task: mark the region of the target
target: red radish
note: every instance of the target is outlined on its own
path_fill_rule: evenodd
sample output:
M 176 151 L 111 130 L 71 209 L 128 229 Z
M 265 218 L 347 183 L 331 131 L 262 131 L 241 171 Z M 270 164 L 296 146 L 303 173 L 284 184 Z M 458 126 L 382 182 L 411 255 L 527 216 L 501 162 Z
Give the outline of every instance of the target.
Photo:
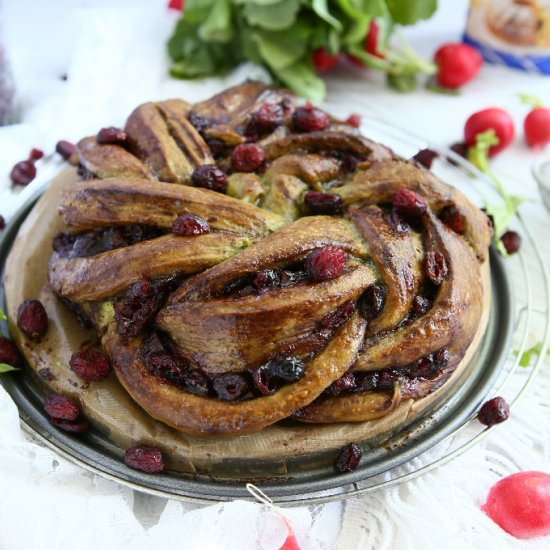
M 359 128 L 361 125 L 362 119 L 360 115 L 355 113 L 353 113 L 346 119 L 346 123 L 350 125 L 355 128 Z
M 363 47 L 364 51 L 371 55 L 384 59 L 385 55 L 379 50 L 381 39 L 380 35 L 381 33 L 381 29 L 379 23 L 373 19 L 370 24 L 369 29 L 364 41 Z M 347 53 L 346 57 L 350 62 L 358 67 L 362 68 L 366 67 L 365 63 L 355 55 Z
M 496 523 L 504 530 L 517 538 L 526 539 L 550 534 L 550 475 L 546 473 L 537 471 L 527 471 L 511 475 L 502 479 L 491 488 L 486 502 L 481 509 Z
M 184 0 L 170 0 L 168 8 L 179 11 L 182 11 L 184 7 Z
M 489 157 L 494 156 L 507 147 L 513 140 L 515 136 L 515 127 L 513 119 L 508 112 L 503 109 L 496 107 L 492 107 L 477 112 L 471 115 L 467 120 L 464 129 L 464 136 L 466 144 L 469 146 L 475 145 L 477 135 L 490 129 L 494 130 L 499 140 L 498 145 L 492 146 L 489 150 Z
M 467 44 L 457 43 L 448 43 L 440 47 L 435 54 L 434 59 L 438 66 L 438 71 L 436 77 L 439 84 L 444 87 L 452 89 L 459 88 L 474 78 L 478 73 L 483 63 L 483 59 L 477 50 Z
M 368 33 L 367 33 L 364 44 L 364 48 L 366 52 L 372 55 L 383 59 L 385 56 L 380 50 L 381 33 L 381 29 L 379 24 L 374 18 L 370 24 Z
M 524 120 L 524 131 L 526 140 L 529 147 L 535 148 L 539 148 L 543 147 L 550 142 L 550 109 L 542 106 L 531 110 Z
M 324 48 L 317 48 L 313 53 L 313 61 L 315 68 L 318 72 L 326 72 L 332 69 L 338 64 L 340 59 L 339 55 L 334 55 L 330 53 Z

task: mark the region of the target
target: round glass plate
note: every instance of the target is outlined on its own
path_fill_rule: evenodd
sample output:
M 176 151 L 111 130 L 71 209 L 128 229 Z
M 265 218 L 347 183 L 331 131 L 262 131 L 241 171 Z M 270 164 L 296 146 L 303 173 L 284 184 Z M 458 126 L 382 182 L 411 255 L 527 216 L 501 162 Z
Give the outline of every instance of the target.
M 504 260 L 492 250 L 491 255 L 492 301 L 489 324 L 481 345 L 456 392 L 452 396 L 428 411 L 402 433 L 396 434 L 379 445 L 367 447 L 360 465 L 353 473 L 336 475 L 331 468 L 315 466 L 315 462 L 296 459 L 289 468 L 292 474 L 260 483 L 262 490 L 278 503 L 290 505 L 317 503 L 344 498 L 403 481 L 444 463 L 475 443 L 489 431 L 475 421 L 475 412 L 488 395 L 503 394 L 513 403 L 522 393 L 539 366 L 520 372 L 516 367 L 527 341 L 527 333 L 538 333 L 545 349 L 548 343 L 548 327 L 549 296 L 547 275 L 538 250 L 525 225 L 517 218 L 525 243 L 521 253 Z M 169 471 L 159 475 L 147 475 L 126 467 L 122 459 L 123 450 L 113 445 L 105 435 L 95 430 L 83 437 L 70 436 L 52 426 L 43 411 L 41 390 L 26 371 L 2 376 L 1 381 L 18 406 L 23 427 L 68 459 L 96 473 L 145 492 L 203 503 L 250 497 L 243 480 L 218 480 L 203 476 L 191 476 Z M 463 159 L 448 151 L 440 150 L 440 158 L 435 161 L 433 169 L 442 179 L 460 188 L 479 205 L 499 199 L 490 182 Z M 407 159 L 424 147 L 439 149 L 420 138 L 390 125 L 374 116 L 364 116 L 362 129 L 370 137 L 386 144 Z M 19 227 L 36 201 L 35 196 L 19 211 L 6 231 L 0 246 L 0 265 L 3 266 Z M 538 301 L 535 309 L 531 292 L 535 285 L 544 287 L 544 301 Z M 540 315 L 546 323 L 535 323 L 534 317 Z M 329 106 L 329 110 L 338 115 L 338 106 Z M 450 164 L 445 157 L 451 157 L 457 164 Z

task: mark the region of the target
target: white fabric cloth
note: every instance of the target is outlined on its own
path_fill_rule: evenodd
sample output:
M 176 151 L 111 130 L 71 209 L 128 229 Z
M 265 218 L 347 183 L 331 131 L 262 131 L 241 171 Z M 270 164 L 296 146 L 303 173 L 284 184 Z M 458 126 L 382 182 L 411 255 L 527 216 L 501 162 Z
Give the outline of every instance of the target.
M 23 115 L 23 123 L 0 129 L 0 213 L 8 219 L 25 198 L 58 170 L 61 163 L 54 158 L 39 164 L 39 178 L 24 190 L 11 190 L 8 175 L 13 163 L 26 157 L 32 146 L 51 151 L 59 138 L 74 140 L 107 125 L 121 125 L 130 110 L 143 101 L 178 96 L 193 100 L 203 98 L 246 77 L 267 77 L 262 70 L 246 64 L 227 77 L 186 83 L 168 78 L 165 45 L 177 15 L 165 9 L 165 0 L 84 1 L 60 0 L 40 3 L 29 0 L 1 0 L 0 39 L 8 49 Z M 205 508 L 140 494 L 80 469 L 21 433 L 15 405 L 0 387 L 0 549 L 52 550 L 105 548 L 150 549 L 279 549 L 287 533 L 283 521 L 262 505 L 239 501 Z M 526 469 L 550 470 L 550 373 L 544 372 L 504 428 L 496 430 L 487 441 L 446 466 L 408 484 L 354 500 L 317 507 L 290 509 L 286 512 L 304 549 L 369 548 L 380 550 L 491 548 L 550 548 L 550 538 L 521 542 L 504 533 L 479 510 L 490 486 L 503 475 Z M 460 138 L 463 122 L 469 113 L 494 103 L 509 109 L 519 122 L 524 111 L 514 92 L 540 93 L 550 103 L 545 79 L 488 67 L 459 97 L 438 96 L 422 90 L 410 95 L 398 95 L 381 86 L 379 76 L 336 72 L 329 84 L 329 100 L 353 107 L 348 94 L 361 93 L 383 116 L 445 145 Z M 426 55 L 431 55 L 436 45 L 458 37 L 464 20 L 465 2 L 445 2 L 435 18 L 406 32 L 414 46 Z M 506 174 L 515 191 L 536 199 L 538 193 L 527 169 L 535 156 L 519 142 L 494 163 L 496 170 Z M 538 200 L 527 205 L 525 211 L 534 230 L 547 235 L 550 223 Z M 550 255 L 549 239 L 540 243 L 548 259 Z M 67 83 L 59 78 L 67 72 Z

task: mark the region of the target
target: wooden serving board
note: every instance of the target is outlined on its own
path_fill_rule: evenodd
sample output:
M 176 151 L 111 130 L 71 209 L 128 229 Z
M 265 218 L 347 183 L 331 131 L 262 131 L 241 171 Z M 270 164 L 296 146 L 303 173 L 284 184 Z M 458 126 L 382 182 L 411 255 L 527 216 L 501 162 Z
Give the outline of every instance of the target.
M 292 469 L 296 469 L 297 458 L 304 459 L 304 464 L 318 464 L 334 459 L 334 452 L 350 442 L 377 442 L 415 420 L 432 405 L 445 401 L 462 382 L 485 331 L 489 317 L 491 292 L 488 262 L 482 267 L 484 291 L 483 315 L 477 332 L 463 359 L 449 381 L 440 389 L 421 400 L 404 402 L 383 418 L 367 422 L 320 425 L 285 422 L 269 427 L 258 433 L 229 438 L 201 439 L 178 432 L 153 419 L 132 400 L 113 375 L 106 380 L 89 384 L 82 382 L 69 368 L 69 358 L 83 343 L 97 340 L 94 331 L 85 330 L 79 325 L 74 316 L 53 294 L 48 284 L 47 273 L 48 260 L 52 251 L 52 238 L 65 227 L 57 212 L 63 188 L 73 184 L 78 178 L 74 169 L 68 169 L 55 180 L 41 197 L 21 227 L 7 260 L 4 281 L 10 330 L 38 379 L 46 388 L 78 399 L 87 418 L 116 445 L 123 449 L 139 444 L 156 445 L 165 451 L 169 468 L 188 473 L 202 473 L 225 478 L 285 475 L 289 473 L 289 460 L 293 463 Z M 40 298 L 48 313 L 50 326 L 46 337 L 39 343 L 28 343 L 15 324 L 17 309 L 22 300 Z

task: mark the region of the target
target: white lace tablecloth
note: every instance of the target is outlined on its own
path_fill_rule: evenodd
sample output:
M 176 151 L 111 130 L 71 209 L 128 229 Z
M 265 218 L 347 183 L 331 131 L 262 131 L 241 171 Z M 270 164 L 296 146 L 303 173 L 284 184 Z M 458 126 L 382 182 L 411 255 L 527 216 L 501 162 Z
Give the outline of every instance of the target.
M 52 151 L 58 138 L 75 140 L 108 125 L 121 125 L 129 112 L 140 102 L 177 96 L 194 101 L 248 77 L 266 77 L 260 69 L 244 65 L 228 77 L 197 82 L 175 81 L 167 78 L 165 44 L 177 14 L 167 12 L 165 0 L 61 0 L 38 3 L 27 0 L 0 0 L 0 41 L 8 50 L 23 114 L 22 124 L 0 129 L 0 213 L 8 219 L 35 187 L 61 168 L 57 160 L 40 163 L 38 180 L 20 192 L 11 191 L 8 174 L 13 163 L 26 157 L 31 147 Z M 16 407 L 0 387 L 0 550 L 87 550 L 102 548 L 144 549 L 280 549 L 287 531 L 281 518 L 262 505 L 239 501 L 205 508 L 141 494 L 77 468 L 20 432 Z M 527 469 L 550 470 L 550 369 L 545 369 L 509 421 L 481 444 L 449 464 L 414 481 L 358 499 L 316 507 L 288 509 L 286 513 L 293 524 L 302 549 L 353 548 L 390 550 L 550 548 L 549 537 L 525 542 L 511 538 L 479 511 L 490 486 L 504 475 Z M 347 95 L 361 93 L 387 118 L 445 145 L 460 138 L 464 119 L 473 111 L 495 104 L 511 110 L 519 124 L 525 111 L 515 95 L 518 91 L 539 94 L 550 103 L 547 79 L 489 67 L 458 98 L 421 91 L 407 95 L 398 95 L 381 86 L 379 76 L 339 72 L 330 79 L 329 100 L 354 107 Z M 519 142 L 493 164 L 515 191 L 534 199 L 523 209 L 535 234 L 547 236 L 539 243 L 546 257 L 550 259 L 550 216 L 543 210 L 528 168 L 535 157 Z M 415 47 L 429 56 L 438 44 L 460 36 L 464 19 L 465 1 L 444 3 L 436 17 L 406 32 Z

